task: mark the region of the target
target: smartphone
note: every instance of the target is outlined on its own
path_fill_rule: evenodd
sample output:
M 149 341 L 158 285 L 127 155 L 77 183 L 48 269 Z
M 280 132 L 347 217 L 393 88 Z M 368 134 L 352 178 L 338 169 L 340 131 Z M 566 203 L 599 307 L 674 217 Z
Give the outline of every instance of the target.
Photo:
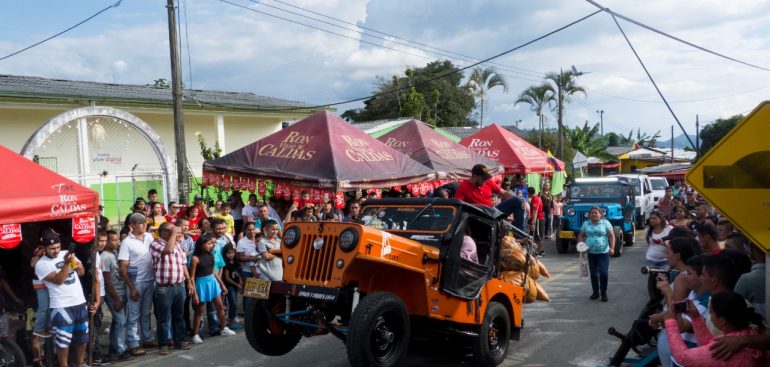
M 673 304 L 674 306 L 674 311 L 677 313 L 683 313 L 686 311 L 686 307 L 687 305 L 686 301 L 680 301 L 682 302 L 677 302 Z

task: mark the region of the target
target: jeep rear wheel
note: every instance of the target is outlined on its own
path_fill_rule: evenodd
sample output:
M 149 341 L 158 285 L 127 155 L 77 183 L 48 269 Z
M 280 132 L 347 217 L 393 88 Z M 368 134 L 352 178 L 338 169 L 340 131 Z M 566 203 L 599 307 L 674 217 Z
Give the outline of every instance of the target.
M 623 235 L 622 230 L 620 226 L 613 226 L 613 231 L 615 238 L 615 245 L 613 257 L 621 257 L 623 249 Z
M 393 294 L 385 292 L 377 292 L 364 297 L 357 306 L 351 317 L 349 325 L 346 346 L 349 361 L 352 366 L 395 366 L 401 364 L 406 357 L 410 338 L 410 327 L 409 318 L 404 303 Z
M 634 245 L 635 239 L 635 226 L 632 225 L 632 228 L 630 232 L 626 233 L 623 234 L 624 245 L 629 247 Z
M 570 244 L 570 240 L 566 239 L 558 239 L 556 243 L 557 252 L 560 254 L 563 254 L 568 252 Z
M 273 320 L 271 313 L 280 313 L 285 311 L 285 306 L 283 302 L 272 304 L 262 300 L 250 300 L 247 306 L 247 310 L 245 314 L 245 333 L 248 341 L 252 348 L 264 355 L 271 356 L 281 356 L 291 351 L 298 343 L 301 338 L 301 334 L 287 331 L 280 322 Z
M 473 344 L 474 356 L 479 366 L 497 366 L 503 362 L 507 354 L 511 333 L 511 329 L 510 318 L 507 309 L 501 304 L 497 302 L 490 302 L 485 313 L 484 319 L 479 331 L 479 337 L 475 339 Z

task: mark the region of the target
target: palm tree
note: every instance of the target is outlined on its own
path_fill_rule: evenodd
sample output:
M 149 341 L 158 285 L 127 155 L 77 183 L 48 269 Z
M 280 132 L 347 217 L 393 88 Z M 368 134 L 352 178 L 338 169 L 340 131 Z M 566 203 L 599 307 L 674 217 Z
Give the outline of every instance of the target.
M 551 88 L 548 84 L 540 84 L 542 85 L 531 86 L 521 93 L 515 103 L 515 105 L 521 103 L 529 104 L 532 111 L 535 112 L 539 119 L 539 134 L 538 147 L 542 149 L 543 130 L 544 120 L 543 109 L 547 107 L 550 108 L 552 102 L 555 102 L 554 94 Z
M 575 79 L 583 74 L 583 72 L 579 72 L 573 65 L 572 70 L 564 71 L 560 71 L 560 73 L 550 72 L 546 74 L 545 79 L 555 96 L 557 105 L 558 119 L 558 155 L 560 159 L 564 160 L 563 143 L 563 132 L 564 128 L 563 123 L 564 107 L 564 103 L 571 101 L 571 96 L 579 92 L 580 93 L 586 94 L 586 89 L 576 83 Z
M 508 88 L 507 83 L 503 76 L 496 71 L 493 67 L 481 68 L 483 67 L 475 67 L 466 85 L 466 87 L 474 97 L 479 100 L 480 109 L 480 122 L 479 127 L 483 127 L 483 118 L 485 106 L 485 98 L 488 90 L 499 86 L 503 88 L 503 92 L 507 94 Z
M 588 157 L 595 157 L 607 161 L 616 161 L 616 158 L 607 152 L 607 136 L 600 136 L 600 125 L 597 123 L 591 128 L 587 120 L 582 127 L 571 128 L 564 126 L 564 135 L 570 147 Z

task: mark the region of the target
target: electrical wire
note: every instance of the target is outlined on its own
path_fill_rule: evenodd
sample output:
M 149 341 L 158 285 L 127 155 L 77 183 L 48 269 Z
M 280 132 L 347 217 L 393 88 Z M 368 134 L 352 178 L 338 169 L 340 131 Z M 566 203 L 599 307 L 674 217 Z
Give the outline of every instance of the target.
M 722 99 L 740 95 L 752 93 L 761 90 L 765 89 L 770 88 L 770 85 L 764 86 L 730 94 L 720 96 L 710 97 L 699 99 L 695 99 L 673 100 L 669 102 L 673 104 L 694 103 Z M 602 92 L 587 87 L 583 87 L 594 93 L 605 96 L 614 98 L 633 102 L 648 103 L 659 103 L 659 100 L 655 100 L 639 99 L 624 97 Z
M 609 13 L 632 51 L 653 85 L 669 111 L 694 150 L 696 147 L 692 140 L 686 131 L 673 110 L 650 73 L 642 60 L 633 46 L 614 14 L 615 13 Z
M 281 108 L 276 110 L 287 111 L 302 109 L 312 109 L 325 108 L 337 105 L 361 101 L 395 93 L 409 89 L 413 86 L 426 84 L 426 83 L 459 73 L 471 68 L 503 56 L 546 38 L 583 21 L 603 11 L 600 9 L 565 25 L 513 48 L 461 68 L 420 81 L 412 83 L 406 86 L 388 91 L 372 94 L 368 96 L 350 99 L 342 101 L 308 107 L 294 108 Z M 321 29 L 317 27 L 306 25 L 296 21 L 268 14 L 255 9 L 236 4 L 226 0 L 219 0 L 222 2 L 255 12 L 283 19 L 290 22 L 303 25 L 330 33 L 335 33 L 330 31 Z M 348 36 L 337 34 L 343 37 L 353 39 L 360 42 L 371 44 L 371 43 Z M 266 107 L 264 110 L 275 110 Z M 373 46 L 380 46 L 375 44 Z
M 120 0 L 115 3 L 108 6 L 87 18 L 64 30 L 40 41 L 18 50 L 0 58 L 0 61 L 2 61 L 16 55 L 35 47 L 42 44 L 63 34 L 69 31 L 78 27 L 103 13 L 109 9 L 118 7 L 121 4 L 122 0 Z
M 616 17 L 627 21 L 636 25 L 663 36 L 700 50 L 718 57 L 722 58 L 754 68 L 766 71 L 770 71 L 770 69 L 733 58 L 679 38 L 635 20 L 613 11 L 599 4 L 593 0 L 585 0 L 589 3 L 611 15 L 617 24 Z
M 189 35 L 188 31 L 189 27 L 187 18 L 186 5 L 186 0 L 181 0 L 181 4 L 183 12 L 184 17 L 185 43 L 187 54 L 188 68 L 189 82 L 189 86 L 188 88 L 191 92 L 193 89 L 193 76 L 192 71 Z

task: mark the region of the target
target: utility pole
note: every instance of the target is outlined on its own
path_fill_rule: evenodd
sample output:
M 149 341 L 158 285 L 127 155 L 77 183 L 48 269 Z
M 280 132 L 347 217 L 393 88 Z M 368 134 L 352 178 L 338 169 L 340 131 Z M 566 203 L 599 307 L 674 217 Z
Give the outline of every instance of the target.
M 523 120 L 519 119 L 514 122 L 516 129 L 519 129 L 519 125 L 522 121 Z
M 538 115 L 539 119 L 539 133 L 538 148 L 542 150 L 543 130 L 543 118 L 542 113 Z
M 596 112 L 600 114 L 600 132 L 601 136 L 604 136 L 603 127 L 603 117 L 604 111 L 602 110 L 597 110 Z
M 173 114 L 174 122 L 175 144 L 178 187 L 178 202 L 183 205 L 188 204 L 189 186 L 189 181 L 188 177 L 184 128 L 183 113 L 183 96 L 182 92 L 181 75 L 179 60 L 179 53 L 177 37 L 177 31 L 174 0 L 167 0 L 168 23 L 169 31 L 170 53 L 172 76 Z
M 696 157 L 699 157 L 700 155 L 700 151 L 699 144 L 700 146 L 699 131 L 699 116 L 700 115 L 696 114 Z
M 671 125 L 671 163 L 674 163 L 674 125 Z

